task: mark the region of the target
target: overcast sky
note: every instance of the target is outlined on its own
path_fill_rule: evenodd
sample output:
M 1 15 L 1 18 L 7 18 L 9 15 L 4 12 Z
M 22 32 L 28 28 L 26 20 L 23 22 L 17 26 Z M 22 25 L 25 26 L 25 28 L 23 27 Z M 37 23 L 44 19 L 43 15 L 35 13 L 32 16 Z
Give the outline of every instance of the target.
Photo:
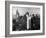
M 16 11 L 17 9 L 21 17 L 22 14 L 22 16 L 27 12 L 29 12 L 29 14 L 34 14 L 32 13 L 36 14 L 40 14 L 40 8 L 37 8 L 33 7 L 35 8 L 31 7 L 30 8 L 28 7 L 29 8 L 25 7 L 13 7 L 12 11 L 14 12 L 12 12 L 14 16 L 15 14 L 16 16 Z

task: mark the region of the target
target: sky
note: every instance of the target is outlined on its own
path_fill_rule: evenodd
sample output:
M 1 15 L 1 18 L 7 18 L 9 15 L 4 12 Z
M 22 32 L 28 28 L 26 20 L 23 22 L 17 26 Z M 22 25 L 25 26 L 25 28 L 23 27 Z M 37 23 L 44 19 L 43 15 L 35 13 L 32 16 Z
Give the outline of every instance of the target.
M 30 7 L 31 8 L 27 7 L 13 7 L 12 10 L 12 14 L 15 15 L 16 15 L 16 11 L 17 9 L 20 15 L 21 16 L 22 16 L 27 12 L 29 12 L 29 14 L 40 14 L 40 8 Z

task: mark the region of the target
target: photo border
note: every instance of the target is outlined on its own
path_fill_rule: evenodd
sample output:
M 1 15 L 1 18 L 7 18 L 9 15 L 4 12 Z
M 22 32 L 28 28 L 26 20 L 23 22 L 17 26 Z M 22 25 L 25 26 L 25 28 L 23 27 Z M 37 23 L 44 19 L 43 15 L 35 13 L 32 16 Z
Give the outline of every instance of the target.
M 41 3 L 33 2 L 24 2 L 20 1 L 22 2 L 18 1 L 5 1 L 5 37 L 15 37 L 22 36 L 26 36 L 39 35 L 44 35 L 45 33 L 45 3 Z M 10 11 L 9 7 L 10 9 L 10 4 L 17 4 L 30 5 L 42 5 L 43 7 L 43 33 L 39 33 L 27 34 L 29 33 L 25 34 L 13 34 L 15 35 L 11 34 L 10 33 Z

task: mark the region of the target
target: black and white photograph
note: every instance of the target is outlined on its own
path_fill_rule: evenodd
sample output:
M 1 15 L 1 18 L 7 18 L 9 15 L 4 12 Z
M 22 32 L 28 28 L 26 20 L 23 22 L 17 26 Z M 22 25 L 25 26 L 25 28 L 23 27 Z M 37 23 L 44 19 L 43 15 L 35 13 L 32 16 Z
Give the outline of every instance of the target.
M 13 8 L 12 17 L 12 31 L 21 31 L 24 30 L 22 31 L 29 30 L 40 30 L 40 8 L 37 8 L 33 7 L 35 8 L 31 7 L 13 7 L 12 10 Z

